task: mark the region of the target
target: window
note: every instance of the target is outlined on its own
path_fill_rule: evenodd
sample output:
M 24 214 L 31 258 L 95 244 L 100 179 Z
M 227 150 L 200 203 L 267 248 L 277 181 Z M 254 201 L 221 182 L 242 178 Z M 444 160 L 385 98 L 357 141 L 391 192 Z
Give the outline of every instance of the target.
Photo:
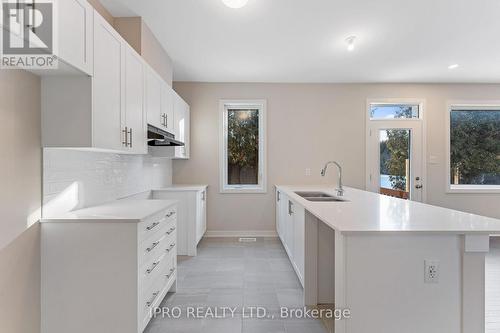
M 450 105 L 447 120 L 447 156 L 448 192 L 500 192 L 500 105 L 478 105 Z
M 220 169 L 221 193 L 266 193 L 265 142 L 265 124 L 266 118 L 265 101 L 220 101 L 221 115 Z
M 405 119 L 420 118 L 420 104 L 404 104 L 382 103 L 371 103 L 370 106 L 370 119 L 373 120 L 401 119 Z

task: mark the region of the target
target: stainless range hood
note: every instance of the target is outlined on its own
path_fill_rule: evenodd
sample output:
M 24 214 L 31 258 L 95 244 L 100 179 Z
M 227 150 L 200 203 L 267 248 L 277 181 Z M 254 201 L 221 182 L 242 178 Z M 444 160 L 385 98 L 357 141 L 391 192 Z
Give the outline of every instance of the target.
M 166 147 L 185 146 L 182 142 L 175 140 L 175 135 L 172 134 L 166 131 L 153 126 L 148 124 L 148 146 L 155 146 L 159 147 L 163 146 Z

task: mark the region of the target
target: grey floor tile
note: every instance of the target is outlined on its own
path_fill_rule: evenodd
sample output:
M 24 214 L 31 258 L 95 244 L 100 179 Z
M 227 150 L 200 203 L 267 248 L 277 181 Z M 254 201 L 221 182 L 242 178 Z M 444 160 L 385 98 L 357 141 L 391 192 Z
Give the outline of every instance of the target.
M 304 298 L 302 290 L 298 289 L 278 289 L 276 293 L 277 295 L 280 306 L 285 307 L 296 308 L 300 308 L 304 306 Z
M 236 318 L 214 319 L 204 319 L 202 325 L 202 333 L 241 333 L 242 329 L 242 321 L 241 317 L 234 317 Z
M 284 320 L 285 328 L 286 333 L 329 333 L 323 323 L 319 320 Z
M 207 301 L 207 305 L 211 307 L 218 306 L 216 307 L 221 307 L 225 306 L 230 307 L 237 307 L 241 308 L 243 305 L 243 288 L 232 289 L 220 288 L 216 288 L 211 290 L 208 296 Z
M 243 319 L 243 326 L 242 333 L 285 333 L 285 329 L 284 322 L 281 320 L 251 319 Z
M 205 238 L 200 243 L 197 257 L 178 257 L 178 284 L 177 293 L 169 293 L 161 305 L 167 307 L 180 306 L 185 311 L 187 306 L 208 307 L 237 307 L 237 317 L 220 319 L 197 319 L 182 317 L 180 319 L 154 318 L 146 329 L 145 333 L 184 333 L 208 333 L 212 332 L 247 333 L 322 333 L 327 332 L 320 320 L 280 319 L 280 306 L 302 308 L 303 289 L 278 238 L 258 238 L 256 243 L 240 243 L 236 238 Z M 242 306 L 258 306 L 267 309 L 267 319 L 242 318 Z
M 149 324 L 144 333 L 202 333 L 202 325 L 203 321 L 198 319 L 162 319 L 156 319 Z

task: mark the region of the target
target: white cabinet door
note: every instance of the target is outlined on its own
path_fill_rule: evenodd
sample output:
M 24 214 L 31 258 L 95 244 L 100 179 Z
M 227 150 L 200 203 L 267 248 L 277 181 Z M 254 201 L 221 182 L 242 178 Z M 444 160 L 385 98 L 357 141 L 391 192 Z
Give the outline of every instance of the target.
M 293 263 L 297 272 L 299 276 L 299 280 L 303 281 L 304 271 L 304 264 L 305 248 L 304 244 L 305 240 L 305 210 L 302 206 L 298 205 L 294 205 L 293 216 L 294 231 L 293 252 Z
M 295 206 L 292 200 L 287 199 L 287 208 L 285 220 L 285 248 L 289 256 L 291 261 L 293 262 L 294 258 L 293 259 L 294 251 L 294 215 L 293 217 Z
M 57 19 L 59 44 L 58 47 L 58 55 L 63 61 L 81 70 L 92 76 L 93 58 L 93 45 L 92 41 L 93 15 L 93 7 L 85 0 L 64 0 L 57 2 L 58 20 Z
M 283 195 L 280 190 L 276 190 L 276 229 L 279 237 L 282 241 L 283 243 L 283 233 L 282 224 L 283 226 L 282 220 L 284 216 L 283 217 L 282 210 L 282 205 Z
M 124 143 L 124 137 L 121 125 L 122 110 L 124 100 L 122 92 L 122 88 L 124 83 L 124 54 L 123 50 L 125 43 L 119 35 L 97 12 L 94 16 L 94 63 L 93 88 L 93 108 L 92 112 L 93 132 L 93 147 L 104 149 L 122 150 L 126 149 Z
M 141 154 L 147 153 L 146 129 L 145 122 L 144 81 L 145 77 L 144 72 L 144 64 L 142 58 L 132 48 L 127 48 L 125 56 L 125 109 L 124 122 L 123 126 L 126 127 L 126 142 L 130 151 L 134 153 Z
M 174 108 L 175 132 L 174 132 L 176 140 L 183 142 L 185 146 L 175 147 L 175 158 L 182 159 L 188 159 L 190 155 L 190 107 L 178 94 L 174 92 L 173 94 L 174 98 Z
M 196 243 L 198 243 L 206 232 L 206 197 L 207 193 L 206 190 L 205 190 L 200 193 L 199 192 L 198 203 L 198 213 L 196 221 Z
M 174 92 L 172 88 L 168 84 L 162 80 L 161 83 L 161 106 L 162 128 L 170 133 L 175 134 L 174 109 Z
M 162 82 L 159 76 L 155 73 L 153 69 L 146 65 L 146 101 L 147 119 L 147 123 L 163 130 L 164 126 L 164 119 L 161 113 L 161 102 L 162 96 L 161 92 L 162 86 Z

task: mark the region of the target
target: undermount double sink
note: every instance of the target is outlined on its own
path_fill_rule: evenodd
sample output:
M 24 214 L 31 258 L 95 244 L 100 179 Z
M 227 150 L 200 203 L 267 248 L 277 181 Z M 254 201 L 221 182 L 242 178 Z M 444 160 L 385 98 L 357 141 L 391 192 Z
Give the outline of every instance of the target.
M 297 191 L 294 193 L 304 198 L 305 200 L 317 202 L 346 202 L 347 200 L 342 199 L 323 192 L 313 191 Z

